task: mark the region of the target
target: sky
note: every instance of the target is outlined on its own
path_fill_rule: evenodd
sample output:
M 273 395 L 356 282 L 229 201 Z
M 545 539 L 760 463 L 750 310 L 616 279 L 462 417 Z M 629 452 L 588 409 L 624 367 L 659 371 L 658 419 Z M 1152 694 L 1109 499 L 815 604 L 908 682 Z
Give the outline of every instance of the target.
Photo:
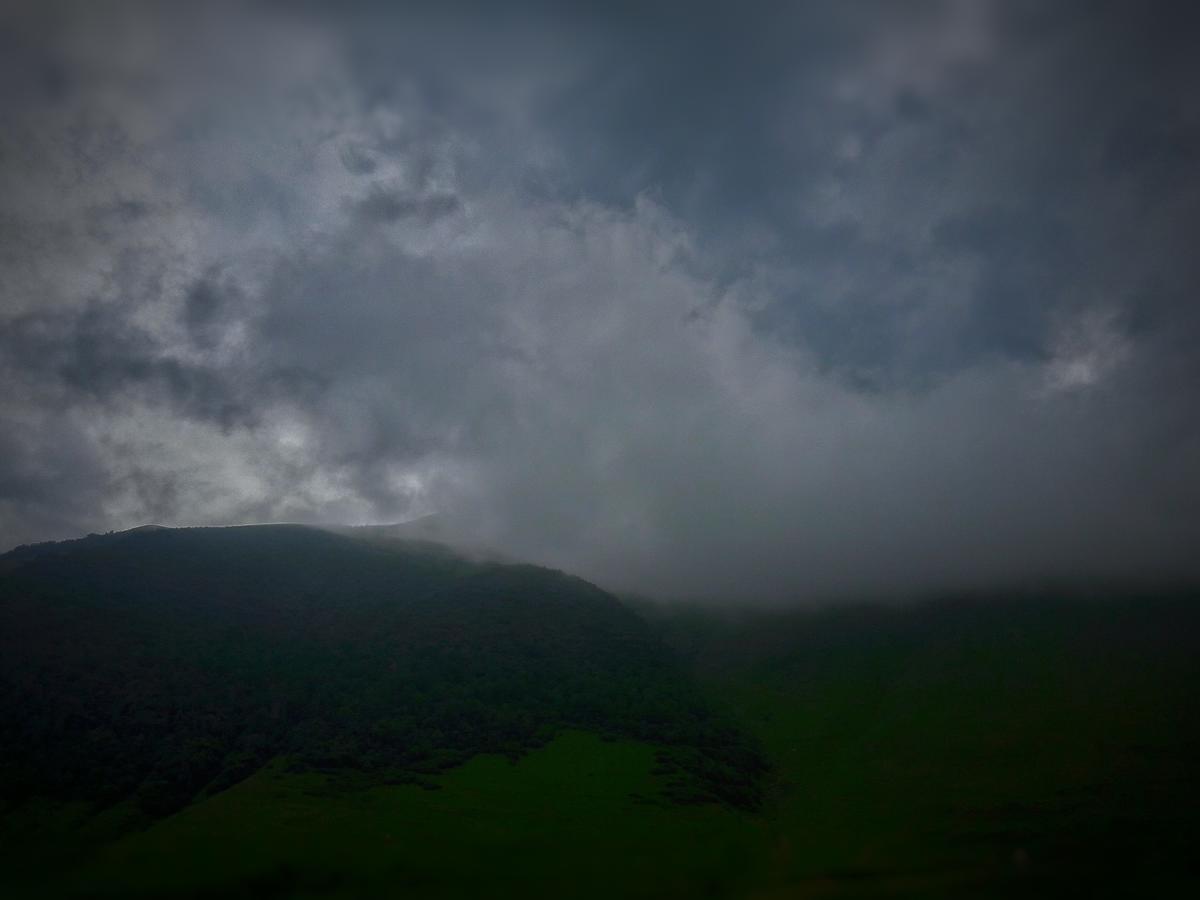
M 260 522 L 385 523 L 435 514 L 453 539 L 572 571 L 616 589 L 674 598 L 793 601 L 981 588 L 1046 580 L 1200 578 L 1200 17 L 1192 3 L 1012 0 L 710 4 L 563 4 L 65 3 L 41 1 L 0 6 L 0 546 L 138 526 Z

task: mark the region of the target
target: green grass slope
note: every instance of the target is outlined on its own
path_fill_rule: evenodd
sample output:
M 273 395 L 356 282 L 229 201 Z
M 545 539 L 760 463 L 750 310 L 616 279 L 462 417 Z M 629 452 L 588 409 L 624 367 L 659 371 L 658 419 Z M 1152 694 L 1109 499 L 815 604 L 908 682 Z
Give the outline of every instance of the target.
M 1078 602 L 1043 597 L 1024 600 L 934 605 L 912 609 L 751 616 L 740 619 L 679 616 L 667 624 L 675 642 L 706 674 L 707 683 L 763 742 L 780 778 L 770 816 L 773 852 L 758 882 L 762 896 L 1052 896 L 1183 896 L 1200 887 L 1200 607 L 1195 596 Z
M 763 821 L 721 805 L 677 805 L 663 797 L 664 779 L 655 774 L 655 748 L 637 741 L 605 741 L 585 732 L 568 732 L 515 761 L 499 756 L 482 756 L 430 779 L 426 785 L 384 785 L 349 774 L 292 773 L 271 764 L 237 786 L 80 857 L 58 877 L 35 873 L 15 890 L 34 896 L 215 898 L 260 897 L 682 897 L 727 896 L 745 888 L 739 881 L 757 869 L 753 856 L 765 845 Z M 44 823 L 41 841 L 54 834 L 54 823 Z

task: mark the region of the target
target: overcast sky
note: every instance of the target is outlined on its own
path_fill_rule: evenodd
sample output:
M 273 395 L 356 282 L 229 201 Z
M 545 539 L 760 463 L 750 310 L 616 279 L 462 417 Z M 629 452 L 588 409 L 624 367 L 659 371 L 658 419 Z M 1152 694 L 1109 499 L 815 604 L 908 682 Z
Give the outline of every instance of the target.
M 624 588 L 668 596 L 796 599 L 989 585 L 1043 578 L 1200 576 L 1200 25 L 1191 3 L 1005 1 L 722 4 L 469 5 L 47 3 L 4 3 L 0 37 L 0 545 L 61 538 L 146 523 L 390 522 L 436 512 L 463 538 Z

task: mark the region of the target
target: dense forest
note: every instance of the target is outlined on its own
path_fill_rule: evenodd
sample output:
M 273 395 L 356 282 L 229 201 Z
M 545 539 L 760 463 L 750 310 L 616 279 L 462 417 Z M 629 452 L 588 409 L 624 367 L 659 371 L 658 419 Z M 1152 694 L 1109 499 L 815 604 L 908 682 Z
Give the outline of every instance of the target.
M 656 767 L 667 778 L 659 802 L 716 803 L 751 810 L 761 803 L 766 763 L 755 741 L 713 712 L 650 625 L 610 595 L 580 579 L 532 566 L 469 561 L 433 544 L 368 540 L 303 526 L 250 526 L 235 528 L 145 529 L 18 548 L 0 559 L 0 802 L 11 807 L 32 796 L 83 799 L 102 807 L 132 798 L 149 817 L 162 816 L 238 783 L 276 758 L 295 771 L 356 770 L 388 783 L 413 782 L 436 788 L 430 776 L 485 752 L 518 757 L 568 727 L 651 742 L 660 747 Z

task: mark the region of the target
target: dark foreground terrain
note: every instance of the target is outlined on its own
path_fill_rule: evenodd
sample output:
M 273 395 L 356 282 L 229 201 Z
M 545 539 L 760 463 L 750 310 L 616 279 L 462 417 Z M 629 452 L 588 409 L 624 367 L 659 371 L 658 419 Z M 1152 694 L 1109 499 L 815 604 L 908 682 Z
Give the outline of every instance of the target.
M 629 607 L 583 581 L 536 567 L 470 562 L 432 544 L 362 539 L 299 526 L 142 530 L 19 549 L 0 558 L 0 882 L 5 896 L 293 897 L 584 896 L 607 897 L 1174 896 L 1200 887 L 1200 723 L 1200 597 L 1186 594 L 969 599 L 906 608 L 739 615 Z

